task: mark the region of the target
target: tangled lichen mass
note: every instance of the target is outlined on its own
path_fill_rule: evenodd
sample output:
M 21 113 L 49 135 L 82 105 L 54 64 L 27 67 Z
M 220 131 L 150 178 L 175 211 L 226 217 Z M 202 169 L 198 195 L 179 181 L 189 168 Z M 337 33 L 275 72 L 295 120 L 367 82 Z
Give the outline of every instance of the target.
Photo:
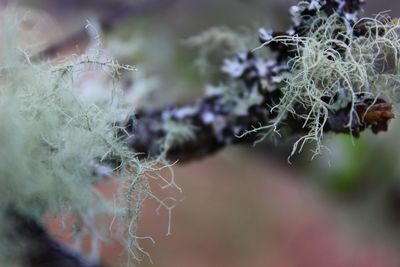
M 119 233 L 118 238 L 125 243 L 130 256 L 139 258 L 138 250 L 144 253 L 138 241 L 140 238 L 136 235 L 138 219 L 143 202 L 147 199 L 153 199 L 170 212 L 172 205 L 168 206 L 152 192 L 149 181 L 150 177 L 166 187 L 177 187 L 175 183 L 159 175 L 160 159 L 150 160 L 139 160 L 135 151 L 127 147 L 127 135 L 120 135 L 124 130 L 118 120 L 132 116 L 132 108 L 125 104 L 115 81 L 110 81 L 110 88 L 104 101 L 98 104 L 81 98 L 78 81 L 89 71 L 103 74 L 112 79 L 117 79 L 116 75 L 121 71 L 131 71 L 135 68 L 120 65 L 100 51 L 69 58 L 66 62 L 53 66 L 47 63 L 33 63 L 23 48 L 17 48 L 18 44 L 14 37 L 18 29 L 19 21 L 2 16 L 2 26 L 0 32 L 1 47 L 0 86 L 0 144 L 2 148 L 0 154 L 0 218 L 1 261 L 17 257 L 9 251 L 18 252 L 16 248 L 12 248 L 7 240 L 10 212 L 41 222 L 45 215 L 60 215 L 65 218 L 67 213 L 81 222 L 80 229 L 88 229 L 96 243 L 105 238 L 96 229 L 95 216 L 99 214 L 108 214 L 114 217 L 113 231 Z M 113 199 L 107 199 L 95 189 L 94 183 L 106 177 L 110 179 L 119 178 L 120 189 Z M 77 240 L 87 231 L 82 230 L 75 233 Z
M 277 114 L 270 125 L 266 125 L 255 130 L 268 129 L 277 132 L 288 116 L 300 117 L 303 121 L 303 127 L 307 132 L 294 145 L 291 156 L 297 151 L 301 151 L 306 142 L 315 142 L 314 156 L 320 154 L 325 147 L 322 143 L 325 125 L 330 115 L 349 106 L 349 119 L 346 125 L 351 131 L 354 120 L 361 124 L 364 119 L 357 111 L 357 106 L 370 100 L 370 108 L 380 99 L 394 103 L 397 99 L 396 95 L 400 84 L 400 67 L 398 63 L 400 47 L 400 23 L 382 14 L 372 19 L 367 18 L 352 22 L 351 28 L 349 28 L 349 21 L 336 13 L 328 16 L 319 11 L 313 19 L 307 18 L 308 24 L 302 35 L 298 34 L 270 36 L 261 47 L 279 43 L 287 46 L 292 55 L 287 62 L 289 71 L 281 74 L 285 81 L 279 89 L 283 92 L 280 101 L 271 109 Z

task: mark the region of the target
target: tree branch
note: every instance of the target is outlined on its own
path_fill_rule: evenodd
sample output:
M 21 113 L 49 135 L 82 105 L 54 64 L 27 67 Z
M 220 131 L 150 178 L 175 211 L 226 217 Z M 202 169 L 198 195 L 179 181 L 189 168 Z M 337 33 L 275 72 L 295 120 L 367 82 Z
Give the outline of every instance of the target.
M 231 144 L 249 144 L 257 140 L 257 133 L 252 133 L 240 138 L 238 136 L 256 127 L 269 125 L 276 115 L 270 107 L 279 100 L 280 93 L 276 90 L 264 96 L 261 103 L 248 106 L 245 113 L 237 113 L 240 104 L 230 105 L 224 102 L 224 95 L 218 95 L 208 96 L 201 100 L 190 105 L 179 107 L 170 107 L 154 111 L 139 111 L 125 126 L 130 134 L 129 145 L 136 151 L 148 156 L 161 154 L 163 148 L 161 140 L 163 140 L 168 132 L 161 126 L 170 121 L 179 122 L 192 127 L 195 132 L 195 138 L 170 148 L 167 152 L 167 158 L 173 161 L 178 160 L 182 162 L 202 158 L 220 150 Z M 370 127 L 374 133 L 387 130 L 389 120 L 394 117 L 390 104 L 380 99 L 370 108 L 373 99 L 369 99 L 357 106 L 358 113 L 353 119 L 349 128 L 351 104 L 336 112 L 331 112 L 323 132 L 350 133 L 357 138 L 362 131 Z M 300 106 L 296 106 L 298 116 L 286 118 L 284 125 L 289 128 L 292 134 L 303 134 L 308 130 L 303 128 L 304 120 L 300 115 L 308 112 Z M 367 118 L 371 119 L 362 121 L 357 118 Z
M 228 97 L 229 93 L 224 90 L 214 91 L 195 103 L 180 107 L 170 107 L 154 111 L 140 110 L 125 126 L 130 135 L 129 144 L 135 151 L 140 152 L 144 155 L 157 155 L 164 149 L 161 142 L 168 133 L 163 126 L 170 121 L 183 123 L 195 129 L 195 138 L 170 148 L 167 152 L 167 157 L 172 160 L 186 161 L 206 156 L 231 144 L 254 142 L 257 138 L 257 131 L 251 131 L 254 127 L 263 127 L 272 124 L 277 115 L 272 107 L 278 103 L 282 95 L 279 87 L 282 80 L 282 73 L 290 71 L 289 62 L 297 50 L 283 42 L 269 42 L 275 36 L 283 35 L 304 36 L 310 31 L 311 17 L 315 17 L 317 13 L 323 11 L 328 15 L 335 13 L 340 15 L 350 29 L 355 23 L 363 1 L 359 0 L 337 1 L 333 0 L 321 1 L 310 1 L 291 7 L 293 26 L 285 32 L 274 32 L 260 29 L 260 41 L 277 54 L 274 60 L 265 60 L 256 56 L 251 52 L 240 54 L 231 60 L 226 60 L 223 70 L 236 80 L 229 90 L 234 93 L 233 99 Z M 337 111 L 330 110 L 327 121 L 324 125 L 324 132 L 349 133 L 357 137 L 359 133 L 367 128 L 371 128 L 374 133 L 387 130 L 389 120 L 394 117 L 391 105 L 382 99 L 373 99 L 363 95 L 363 101 L 359 101 L 352 106 L 352 102 Z M 310 110 L 299 103 L 293 106 L 296 115 L 290 115 L 283 121 L 282 125 L 290 130 L 292 134 L 303 134 L 309 131 L 305 125 L 307 115 Z M 358 24 L 353 34 L 355 38 L 365 33 L 362 24 Z M 241 138 L 236 137 L 250 131 L 252 133 Z M 331 99 L 321 99 L 328 103 Z
M 50 237 L 45 228 L 33 219 L 27 217 L 12 211 L 9 216 L 15 230 L 13 236 L 10 236 L 10 241 L 14 244 L 21 244 L 26 253 L 23 260 L 25 265 L 28 267 L 101 267 L 104 265 L 92 261 L 86 258 L 86 256 L 76 251 L 74 251 L 61 243 Z
M 100 19 L 99 24 L 101 30 L 105 32 L 111 31 L 117 25 L 125 20 L 125 19 L 136 16 L 159 10 L 172 4 L 176 0 L 143 0 L 141 1 L 133 1 L 121 4 Z M 88 31 L 84 27 L 78 31 L 64 38 L 57 42 L 52 44 L 36 55 L 32 57 L 32 60 L 36 60 L 50 58 L 54 57 L 63 50 L 69 47 L 75 47 L 80 44 L 87 42 L 89 39 L 89 35 Z

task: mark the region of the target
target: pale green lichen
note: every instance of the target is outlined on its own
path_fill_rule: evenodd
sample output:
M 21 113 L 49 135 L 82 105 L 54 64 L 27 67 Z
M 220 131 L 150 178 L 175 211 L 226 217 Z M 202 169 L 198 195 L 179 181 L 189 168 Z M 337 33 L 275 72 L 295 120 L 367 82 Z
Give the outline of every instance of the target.
M 117 232 L 122 233 L 119 237 L 126 245 L 131 257 L 139 259 L 138 251 L 144 252 L 139 243 L 140 238 L 136 233 L 141 208 L 145 199 L 153 199 L 170 212 L 173 206 L 153 194 L 149 180 L 156 179 L 156 183 L 166 187 L 178 188 L 172 177 L 168 178 L 155 174 L 160 173 L 161 160 L 147 161 L 140 161 L 135 152 L 128 148 L 125 137 L 120 134 L 124 129 L 118 126 L 120 120 L 132 115 L 132 107 L 124 105 L 118 85 L 118 78 L 122 71 L 132 71 L 133 67 L 120 65 L 115 61 L 106 57 L 99 51 L 71 58 L 62 63 L 53 66 L 46 63 L 32 63 L 23 47 L 17 48 L 20 21 L 4 15 L 0 18 L 2 26 L 0 30 L 0 148 L 0 258 L 4 261 L 12 256 L 13 246 L 5 241 L 10 230 L 7 219 L 7 213 L 11 209 L 40 222 L 45 215 L 57 215 L 64 217 L 69 214 L 80 218 L 83 223 L 77 229 L 76 236 L 78 242 L 83 229 L 89 229 L 91 233 L 96 233 L 94 218 L 99 214 L 115 214 L 115 220 L 118 224 Z M 110 78 L 108 96 L 100 104 L 81 99 L 79 81 L 88 71 L 102 73 Z M 115 202 L 108 201 L 94 188 L 94 183 L 102 181 L 105 176 L 117 179 L 121 185 Z M 92 235 L 96 245 L 101 238 L 96 235 Z M 92 249 L 96 250 L 95 244 Z
M 363 23 L 366 33 L 356 38 L 349 32 L 345 22 L 340 16 L 335 14 L 329 17 L 320 14 L 314 20 L 306 36 L 277 36 L 263 46 L 271 42 L 279 42 L 294 47 L 296 54 L 288 63 L 291 71 L 284 75 L 284 83 L 281 88 L 283 95 L 278 104 L 272 108 L 277 114 L 271 125 L 259 127 L 249 132 L 256 132 L 263 130 L 278 132 L 284 121 L 289 115 L 297 116 L 304 119 L 303 128 L 309 131 L 295 142 L 290 158 L 296 151 L 300 152 L 305 144 L 310 142 L 315 143 L 314 156 L 320 154 L 325 147 L 322 143 L 323 129 L 328 119 L 329 112 L 341 109 L 351 104 L 350 117 L 347 128 L 354 119 L 361 120 L 353 108 L 366 97 L 373 98 L 383 98 L 389 101 L 396 101 L 400 85 L 400 64 L 398 64 L 400 47 L 400 23 L 396 20 L 390 20 L 382 14 L 372 19 L 365 18 L 357 22 L 353 29 Z M 294 105 L 302 105 L 305 110 L 309 110 L 307 114 L 297 114 Z
M 213 27 L 187 39 L 185 44 L 190 47 L 198 48 L 198 55 L 195 61 L 195 63 L 201 74 L 209 78 L 216 74 L 220 70 L 214 67 L 216 66 L 220 66 L 226 56 L 231 56 L 238 52 L 245 52 L 250 47 L 254 45 L 248 31 L 243 30 L 237 31 L 225 26 L 221 26 L 217 27 Z
M 186 124 L 176 121 L 169 120 L 165 121 L 162 127 L 166 134 L 164 138 L 160 140 L 163 153 L 168 153 L 169 150 L 173 148 L 178 147 L 190 141 L 195 140 L 196 136 L 196 129 L 194 126 Z

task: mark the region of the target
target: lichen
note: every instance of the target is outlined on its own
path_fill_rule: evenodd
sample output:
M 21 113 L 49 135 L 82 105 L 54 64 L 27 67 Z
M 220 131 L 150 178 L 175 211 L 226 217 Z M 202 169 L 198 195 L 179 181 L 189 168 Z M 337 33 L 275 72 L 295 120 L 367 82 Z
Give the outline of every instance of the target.
M 121 72 L 135 70 L 130 66 L 124 66 L 106 56 L 99 49 L 80 56 L 75 56 L 55 65 L 39 62 L 31 62 L 29 54 L 18 42 L 20 20 L 7 14 L 1 16 L 0 43 L 0 144 L 2 148 L 0 152 L 0 259 L 5 261 L 14 255 L 8 252 L 16 250 L 7 241 L 10 229 L 7 218 L 10 209 L 41 223 L 45 215 L 58 215 L 65 218 L 67 214 L 80 218 L 83 224 L 79 227 L 89 229 L 91 233 L 96 233 L 94 219 L 99 214 L 114 214 L 118 227 L 116 231 L 125 234 L 118 237 L 125 243 L 131 257 L 139 258 L 138 250 L 144 252 L 139 243 L 140 238 L 136 233 L 141 208 L 145 199 L 153 199 L 170 211 L 171 207 L 152 193 L 149 179 L 155 179 L 165 187 L 173 187 L 178 188 L 174 181 L 160 175 L 155 176 L 161 165 L 158 159 L 145 161 L 139 160 L 135 152 L 128 148 L 126 137 L 120 133 L 124 131 L 119 121 L 132 115 L 132 108 L 124 104 L 122 95 L 119 89 L 118 78 Z M 98 104 L 81 98 L 79 82 L 88 71 L 102 73 L 109 78 L 107 97 Z M 114 202 L 110 202 L 95 189 L 94 184 L 103 180 L 105 176 L 118 180 L 121 185 Z M 78 240 L 80 233 L 75 233 Z
M 185 124 L 184 123 L 171 120 L 167 120 L 162 126 L 163 129 L 166 133 L 164 138 L 160 141 L 162 144 L 162 153 L 166 154 L 171 148 L 178 147 L 182 145 L 195 139 L 196 137 L 196 128 L 191 125 Z
M 198 55 L 194 62 L 198 68 L 199 72 L 209 80 L 220 71 L 214 66 L 219 66 L 226 56 L 231 56 L 238 52 L 243 52 L 253 45 L 250 36 L 249 32 L 243 30 L 237 31 L 225 26 L 221 26 L 217 27 L 213 27 L 196 35 L 189 38 L 185 41 L 185 45 L 198 49 Z
M 319 12 L 315 18 L 309 19 L 308 32 L 303 35 L 281 35 L 269 38 L 262 46 L 277 42 L 293 48 L 294 56 L 288 60 L 289 72 L 282 74 L 284 82 L 280 89 L 283 93 L 279 103 L 271 109 L 277 114 L 271 124 L 256 128 L 252 132 L 263 130 L 278 132 L 287 117 L 292 116 L 300 118 L 304 121 L 303 128 L 308 132 L 295 142 L 290 158 L 295 152 L 300 152 L 305 144 L 310 142 L 315 143 L 314 156 L 320 154 L 325 147 L 322 142 L 324 127 L 328 119 L 329 114 L 350 105 L 349 120 L 346 126 L 351 133 L 351 125 L 354 119 L 362 123 L 363 118 L 358 117 L 355 107 L 367 98 L 377 99 L 378 98 L 385 99 L 389 102 L 396 101 L 396 94 L 400 85 L 400 65 L 398 64 L 400 47 L 400 25 L 398 21 L 390 19 L 382 13 L 375 18 L 365 18 L 358 21 L 349 29 L 349 21 L 335 13 L 327 17 L 323 12 Z M 299 107 L 306 112 L 298 114 Z M 364 32 L 355 35 L 356 30 Z

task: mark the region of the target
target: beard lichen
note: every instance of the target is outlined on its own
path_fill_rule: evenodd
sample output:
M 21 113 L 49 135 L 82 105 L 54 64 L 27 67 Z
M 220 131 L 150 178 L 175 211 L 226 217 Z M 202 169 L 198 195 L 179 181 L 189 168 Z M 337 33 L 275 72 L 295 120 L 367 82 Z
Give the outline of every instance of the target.
M 354 120 L 361 122 L 365 119 L 359 116 L 355 107 L 366 99 L 383 99 L 389 102 L 395 102 L 399 100 L 400 76 L 399 54 L 400 48 L 400 25 L 398 20 L 391 19 L 381 14 L 374 18 L 365 18 L 358 21 L 350 28 L 346 20 L 336 13 L 328 17 L 321 12 L 312 21 L 304 35 L 283 35 L 272 37 L 261 46 L 266 46 L 273 42 L 280 43 L 293 48 L 293 55 L 288 62 L 289 72 L 281 74 L 285 81 L 279 85 L 282 93 L 279 103 L 271 109 L 276 115 L 271 124 L 256 128 L 250 132 L 265 130 L 278 133 L 288 116 L 300 118 L 304 122 L 302 126 L 306 133 L 295 142 L 290 157 L 301 150 L 306 143 L 314 143 L 313 157 L 322 153 L 322 149 L 328 149 L 322 142 L 325 126 L 330 115 L 349 106 L 349 120 L 346 126 L 351 134 L 352 124 Z M 299 114 L 299 110 L 305 111 Z
M 114 220 L 118 237 L 124 244 L 131 258 L 140 259 L 140 252 L 147 255 L 138 242 L 143 239 L 136 234 L 141 207 L 148 198 L 159 202 L 160 208 L 166 208 L 170 215 L 173 205 L 168 205 L 153 193 L 150 180 L 156 180 L 157 186 L 178 188 L 172 177 L 168 178 L 160 175 L 161 159 L 142 161 L 128 146 L 126 136 L 120 120 L 133 115 L 132 108 L 125 104 L 117 82 L 120 71 L 133 71 L 133 67 L 120 65 L 115 61 L 107 57 L 99 49 L 95 52 L 73 57 L 56 65 L 40 62 L 32 62 L 23 47 L 18 47 L 19 26 L 21 21 L 5 15 L 0 18 L 2 26 L 0 30 L 0 155 L 0 258 L 1 262 L 15 261 L 18 253 L 25 253 L 8 242 L 7 237 L 13 229 L 7 214 L 12 211 L 42 223 L 45 216 L 58 216 L 65 218 L 68 214 L 82 222 L 75 234 L 77 245 L 84 232 L 90 232 L 97 245 L 92 245 L 92 250 L 96 250 L 98 243 L 106 237 L 96 231 L 95 217 L 100 214 L 114 214 Z M 110 78 L 110 89 L 107 93 L 109 97 L 100 103 L 95 103 L 82 99 L 80 94 L 79 81 L 88 72 L 101 73 Z M 118 180 L 120 188 L 113 201 L 108 199 L 96 189 L 95 184 L 106 178 Z M 164 169 L 170 169 L 170 165 L 164 164 Z M 91 254 L 100 256 L 95 251 Z

